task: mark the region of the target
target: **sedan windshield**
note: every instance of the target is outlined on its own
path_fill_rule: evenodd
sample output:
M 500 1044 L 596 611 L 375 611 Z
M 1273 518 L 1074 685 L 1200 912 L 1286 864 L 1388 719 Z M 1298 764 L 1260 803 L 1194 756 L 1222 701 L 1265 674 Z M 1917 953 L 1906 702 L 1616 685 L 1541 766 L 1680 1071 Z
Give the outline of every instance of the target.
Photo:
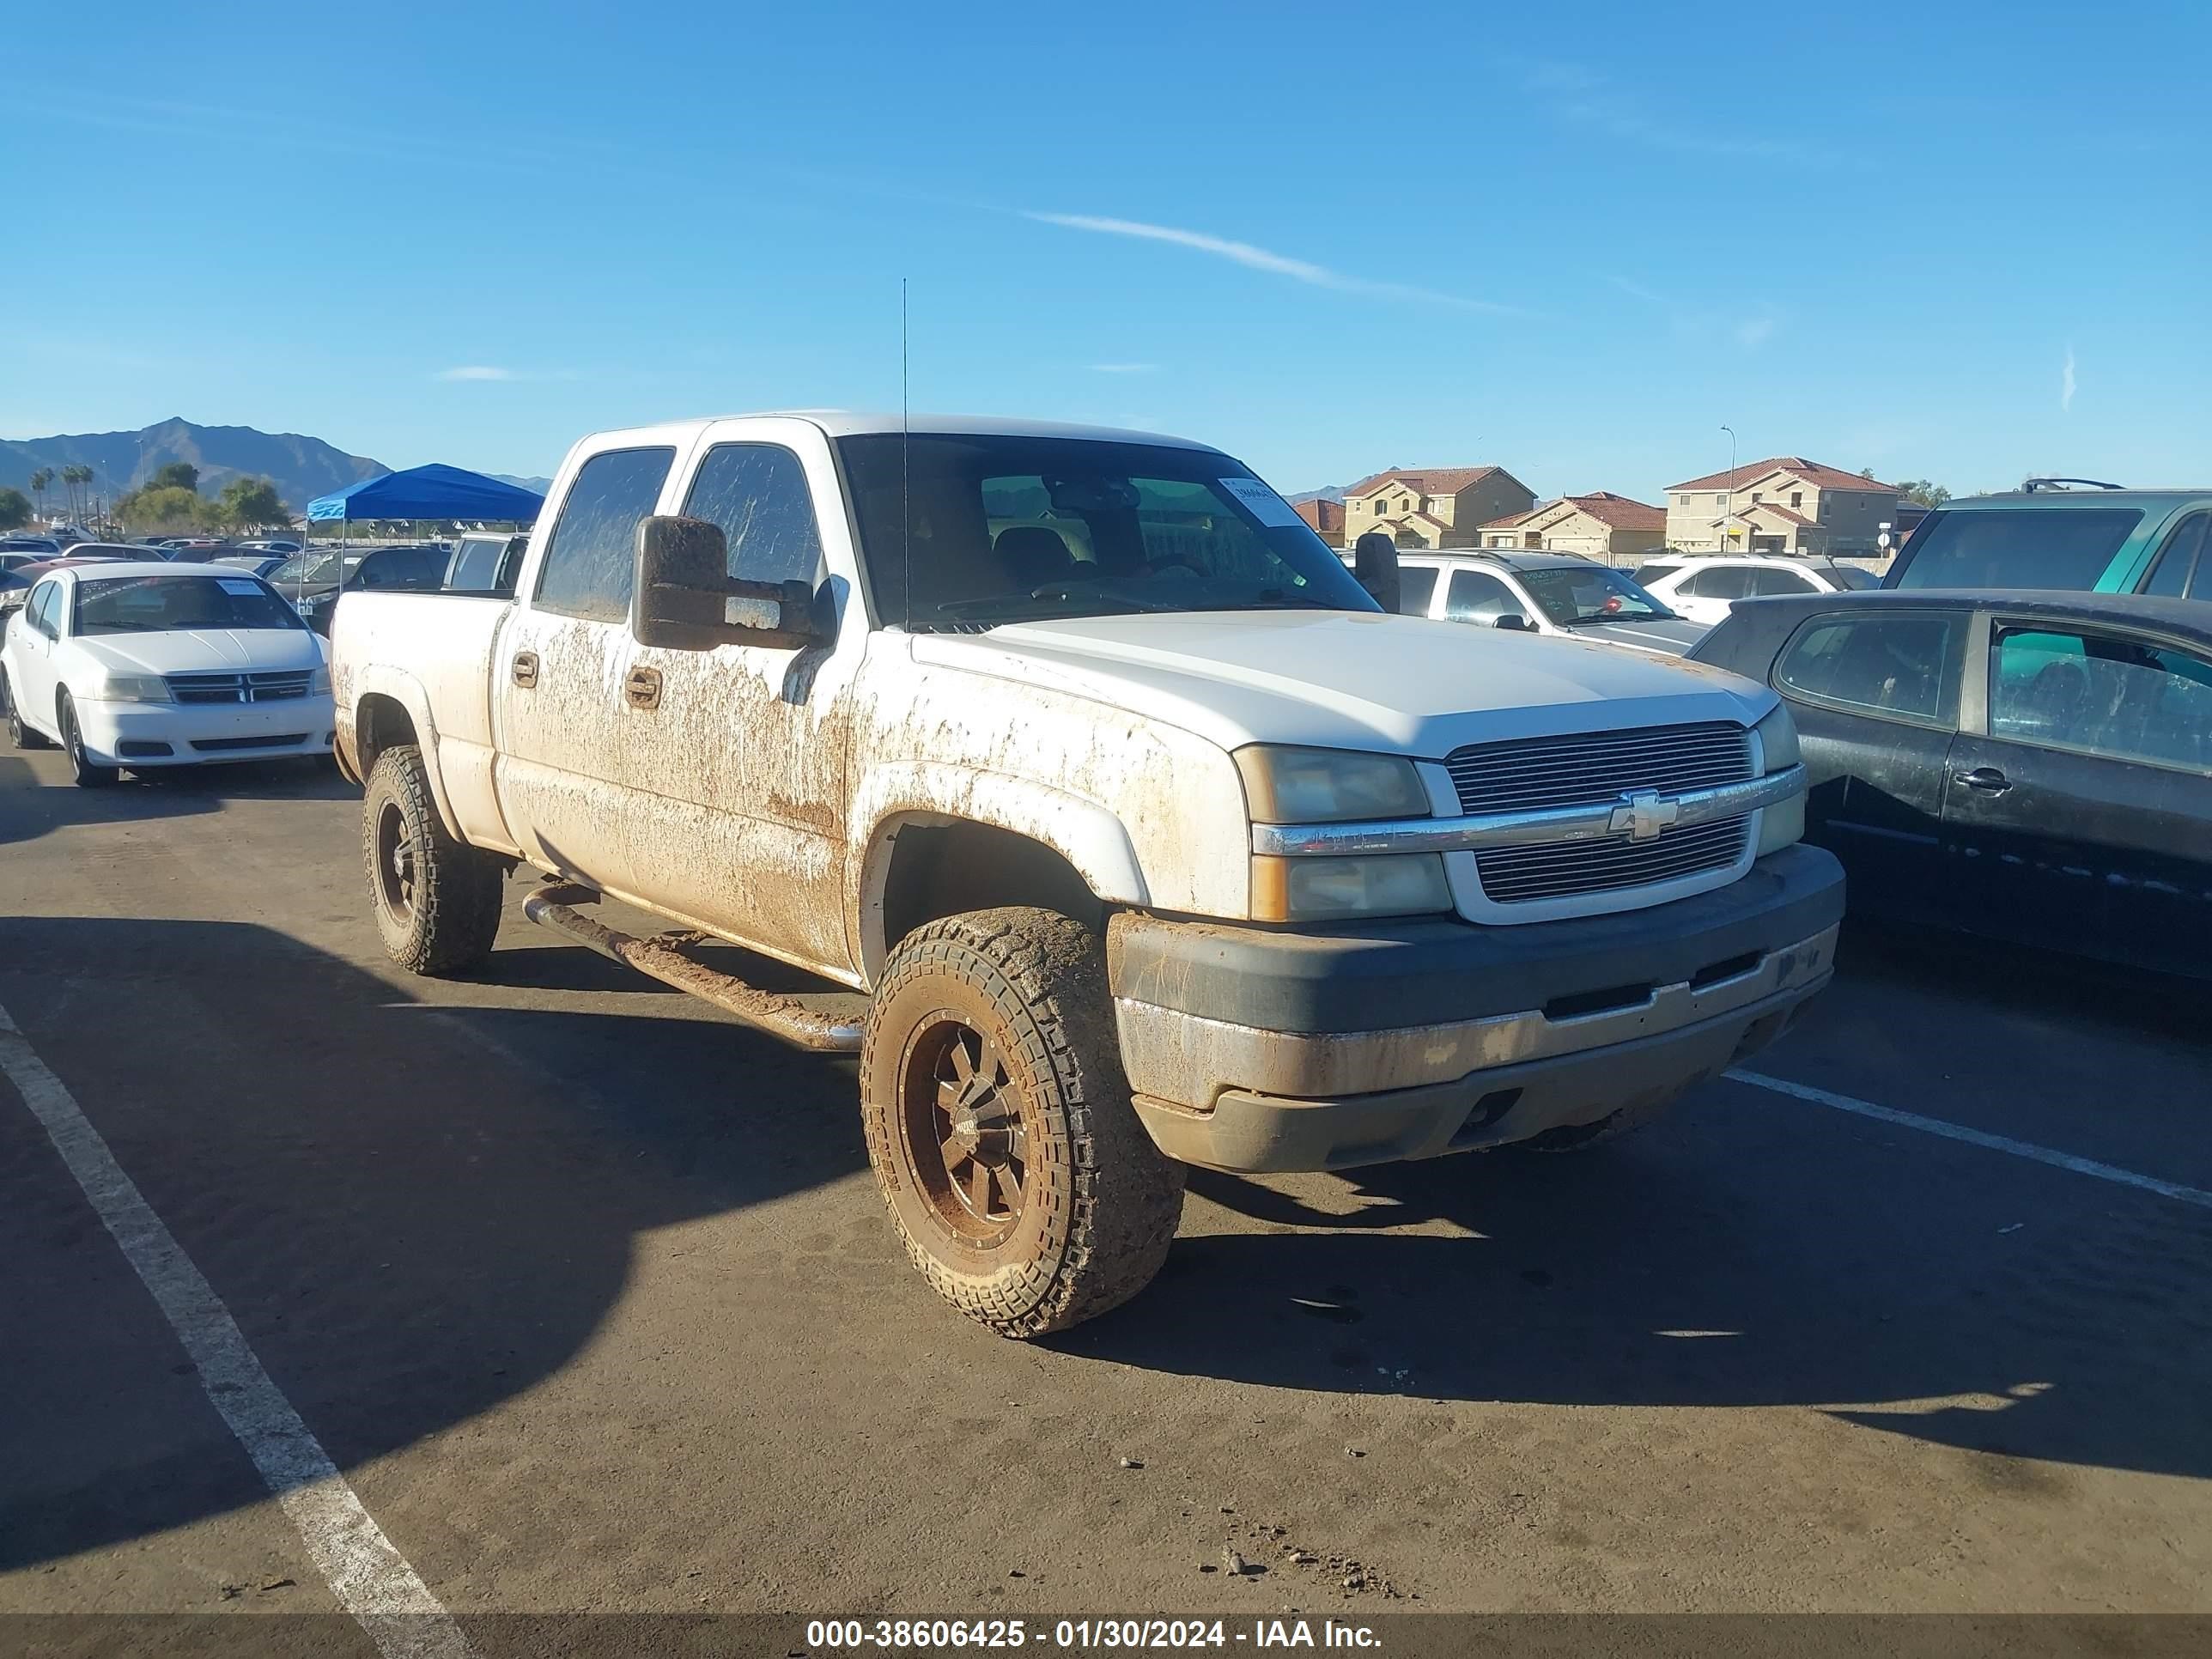
M 72 632 L 78 636 L 206 629 L 300 629 L 305 627 L 287 603 L 254 578 L 242 574 L 237 576 L 182 575 L 133 576 L 80 581 L 76 586 Z
M 1583 566 L 1561 566 L 1519 572 L 1519 580 L 1553 624 L 1562 627 L 1618 621 L 1672 618 L 1675 614 L 1622 572 L 1594 564 Z
M 968 630 L 1004 623 L 1114 614 L 1291 608 L 1370 611 L 1378 609 L 1336 556 L 1273 491 L 1228 457 L 1207 450 L 1066 438 L 890 434 L 842 438 L 837 447 L 849 478 L 864 560 L 878 614 L 917 631 Z

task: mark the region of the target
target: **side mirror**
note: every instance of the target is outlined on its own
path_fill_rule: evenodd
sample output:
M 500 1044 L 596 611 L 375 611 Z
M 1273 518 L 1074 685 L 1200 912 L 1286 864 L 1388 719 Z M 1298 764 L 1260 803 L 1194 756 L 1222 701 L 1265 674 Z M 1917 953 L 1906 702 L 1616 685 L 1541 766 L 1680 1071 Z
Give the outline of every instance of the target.
M 1359 585 L 1388 612 L 1395 615 L 1400 611 L 1401 589 L 1399 555 L 1395 541 L 1387 534 L 1371 531 L 1359 537 L 1354 544 L 1354 575 Z
M 726 575 L 726 540 L 720 527 L 710 522 L 675 516 L 651 516 L 640 523 L 635 548 L 633 635 L 641 645 L 703 651 L 725 643 L 796 649 L 821 638 L 812 619 L 813 591 L 807 582 L 760 583 Z
M 1511 631 L 1536 631 L 1534 625 L 1524 614 L 1515 612 L 1507 612 L 1499 615 L 1494 619 L 1493 626 L 1498 629 Z

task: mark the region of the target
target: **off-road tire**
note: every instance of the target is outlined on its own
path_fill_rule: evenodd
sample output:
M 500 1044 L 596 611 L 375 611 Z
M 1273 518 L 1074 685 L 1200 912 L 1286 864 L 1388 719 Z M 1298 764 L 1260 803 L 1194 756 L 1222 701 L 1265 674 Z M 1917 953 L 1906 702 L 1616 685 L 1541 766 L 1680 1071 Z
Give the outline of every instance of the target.
M 82 788 L 99 788 L 113 785 L 119 776 L 119 768 L 93 763 L 86 755 L 72 701 L 65 691 L 61 694 L 58 702 L 58 722 L 75 783 Z
M 11 744 L 17 750 L 31 750 L 48 749 L 53 746 L 52 740 L 23 720 L 11 687 L 3 674 L 0 674 L 0 699 L 5 700 L 9 734 Z
M 888 1209 L 915 1266 L 953 1306 L 1001 1335 L 1028 1339 L 1066 1329 L 1129 1300 L 1151 1281 L 1166 1258 L 1180 1218 L 1185 1172 L 1155 1147 L 1134 1112 L 1120 1060 L 1101 941 L 1079 922 L 1048 910 L 1010 907 L 939 920 L 912 933 L 891 951 L 872 1002 L 860 1060 L 862 1108 L 870 1159 Z M 908 1090 L 919 1049 L 949 1017 L 995 1043 L 1026 1140 L 1022 1202 L 1010 1237 L 981 1244 L 957 1233 L 931 1200 L 909 1131 Z
M 1601 1146 L 1655 1121 L 1671 1108 L 1686 1089 L 1622 1109 L 1593 1122 L 1550 1128 L 1527 1140 L 1513 1144 L 1512 1150 L 1553 1153 L 1581 1152 Z
M 380 753 L 366 786 L 362 827 L 364 867 L 378 929 L 387 953 L 395 963 L 420 975 L 459 974 L 482 963 L 490 953 L 501 920 L 504 867 L 495 856 L 453 839 L 439 816 L 418 748 L 398 744 Z M 395 849 L 392 836 L 404 840 L 412 878 L 406 903 L 398 903 L 386 880 Z

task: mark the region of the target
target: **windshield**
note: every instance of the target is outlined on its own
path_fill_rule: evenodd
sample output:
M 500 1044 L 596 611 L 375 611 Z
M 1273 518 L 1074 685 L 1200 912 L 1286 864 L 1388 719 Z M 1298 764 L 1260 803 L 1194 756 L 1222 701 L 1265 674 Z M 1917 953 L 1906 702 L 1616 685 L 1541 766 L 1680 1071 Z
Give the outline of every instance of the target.
M 86 580 L 76 584 L 72 632 L 77 636 L 199 629 L 295 629 L 305 628 L 289 606 L 254 577 L 240 576 L 156 575 Z
M 837 443 L 851 489 L 864 561 L 879 615 L 919 631 L 975 629 L 1002 623 L 1146 611 L 1175 612 L 1307 607 L 1369 612 L 1378 609 L 1336 556 L 1274 492 L 1235 462 L 1212 451 L 1079 439 L 893 434 L 847 437 Z
M 1946 509 L 1929 514 L 1899 554 L 1902 568 L 1890 585 L 1905 588 L 1972 588 L 2093 590 L 2142 518 L 2139 508 L 2043 508 Z
M 1675 614 L 1622 571 L 1593 564 L 1546 568 L 1516 573 L 1520 582 L 1553 623 L 1563 627 L 1629 620 L 1672 618 Z

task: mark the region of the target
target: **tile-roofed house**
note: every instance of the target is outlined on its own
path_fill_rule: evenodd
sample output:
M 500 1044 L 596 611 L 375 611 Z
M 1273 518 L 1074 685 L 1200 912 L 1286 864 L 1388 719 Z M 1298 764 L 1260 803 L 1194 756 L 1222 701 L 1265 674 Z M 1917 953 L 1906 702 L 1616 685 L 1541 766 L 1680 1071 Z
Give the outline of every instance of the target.
M 1346 514 L 1343 503 L 1322 497 L 1293 503 L 1293 509 L 1327 545 L 1336 548 L 1344 547 Z
M 1345 489 L 1345 537 L 1349 544 L 1361 534 L 1381 530 L 1403 548 L 1470 547 L 1479 544 L 1479 526 L 1489 520 L 1534 507 L 1534 495 L 1500 466 L 1484 465 L 1446 467 L 1394 467 L 1364 478 Z
M 1480 526 L 1481 545 L 1489 548 L 1536 550 L 1576 554 L 1609 564 L 1633 559 L 1665 547 L 1666 510 L 1606 490 L 1562 498 Z
M 1682 550 L 1875 555 L 1882 523 L 1893 520 L 1899 495 L 1897 486 L 1801 457 L 1784 456 L 1759 460 L 1670 485 L 1666 510 L 1666 544 Z

